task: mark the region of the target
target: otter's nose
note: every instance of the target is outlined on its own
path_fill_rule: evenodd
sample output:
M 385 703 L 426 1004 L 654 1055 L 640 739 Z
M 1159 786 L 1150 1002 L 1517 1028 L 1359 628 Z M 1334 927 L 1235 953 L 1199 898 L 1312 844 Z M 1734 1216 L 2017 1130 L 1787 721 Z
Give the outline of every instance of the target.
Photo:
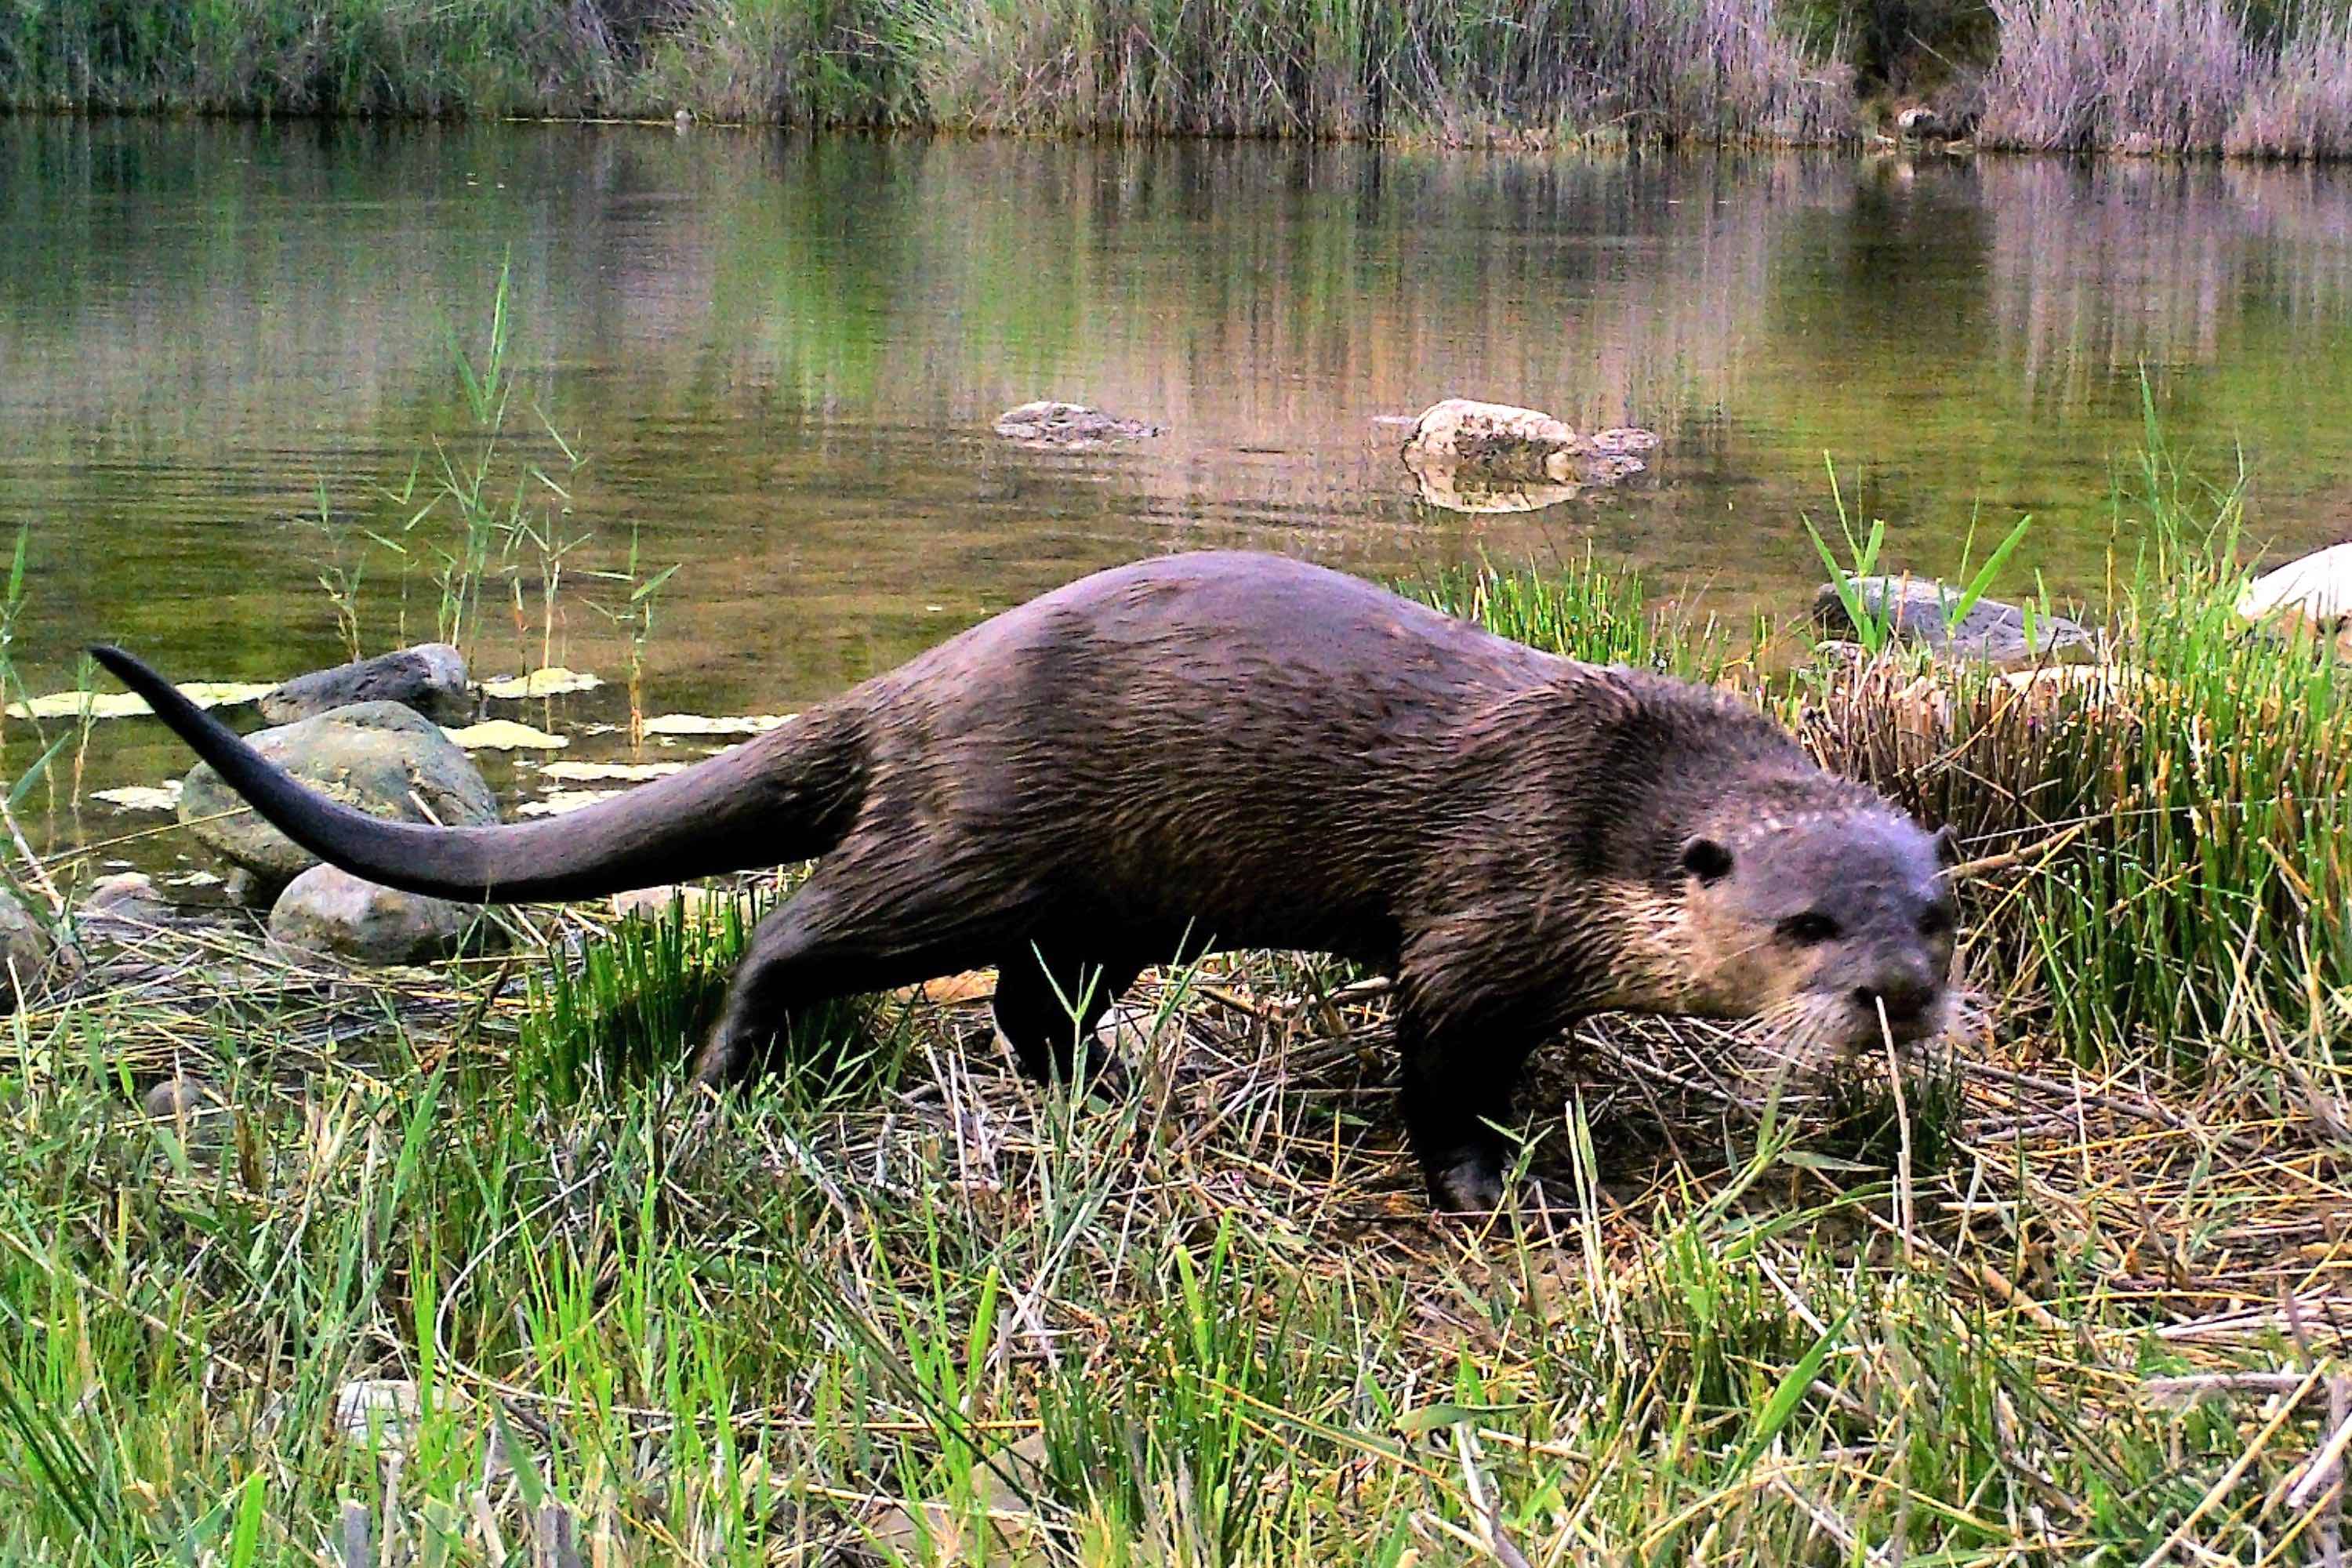
M 1875 984 L 1856 988 L 1853 996 L 1867 1018 L 1875 1019 L 1882 1006 L 1889 1026 L 1900 1030 L 1921 1023 L 1937 999 L 1937 988 L 1928 978 L 1916 973 L 1895 973 L 1877 977 Z

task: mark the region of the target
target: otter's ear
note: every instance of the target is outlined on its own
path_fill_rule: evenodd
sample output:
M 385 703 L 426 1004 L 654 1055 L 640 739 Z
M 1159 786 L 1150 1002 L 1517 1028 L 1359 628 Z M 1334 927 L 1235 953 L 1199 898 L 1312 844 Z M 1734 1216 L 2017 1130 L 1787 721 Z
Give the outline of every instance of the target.
M 1690 838 L 1684 844 L 1680 858 L 1681 867 L 1703 884 L 1710 884 L 1729 874 L 1733 866 L 1733 858 L 1729 849 L 1718 841 L 1701 836 Z
M 1959 863 L 1959 847 L 1957 835 L 1948 824 L 1937 829 L 1933 837 L 1936 852 L 1940 865 L 1948 869 Z

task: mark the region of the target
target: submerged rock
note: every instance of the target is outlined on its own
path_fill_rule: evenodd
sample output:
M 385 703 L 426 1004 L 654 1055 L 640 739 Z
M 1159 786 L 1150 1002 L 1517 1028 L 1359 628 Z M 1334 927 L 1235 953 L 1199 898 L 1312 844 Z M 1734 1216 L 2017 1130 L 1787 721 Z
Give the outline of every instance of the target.
M 56 953 L 56 944 L 48 927 L 15 897 L 0 893 L 0 1009 L 13 1011 L 27 997 L 37 994 L 44 986 Z
M 497 820 L 496 801 L 478 769 L 436 723 L 407 707 L 386 700 L 355 704 L 247 737 L 256 750 L 310 786 L 359 810 L 395 820 L 457 826 L 483 825 Z M 208 764 L 199 763 L 187 774 L 178 808 L 179 817 L 209 848 L 254 875 L 266 889 L 282 886 L 320 862 L 252 812 Z
M 265 693 L 257 701 L 262 716 L 274 724 L 289 723 L 357 702 L 383 701 L 401 703 L 442 724 L 459 724 L 473 717 L 475 704 L 463 656 L 453 646 L 430 642 L 297 677 Z
M 1031 446 L 1068 447 L 1089 446 L 1114 439 L 1129 439 L 1160 435 L 1160 427 L 1084 405 L 1045 399 L 1018 405 L 999 415 L 992 427 L 999 437 Z
M 365 964 L 384 965 L 425 963 L 453 953 L 474 921 L 476 911 L 468 906 L 391 889 L 359 879 L 332 867 L 320 865 L 302 873 L 289 885 L 269 913 L 268 929 L 272 940 L 289 949 L 333 955 Z
M 2063 616 L 2034 615 L 2029 640 L 2026 611 L 2019 606 L 1981 597 L 1953 625 L 1948 609 L 1961 598 L 1961 590 L 1931 579 L 1889 576 L 1850 579 L 1867 614 L 1890 618 L 1895 637 L 1925 647 L 1941 657 L 1979 660 L 2006 667 L 2041 663 L 2087 663 L 2098 658 L 2097 640 L 2087 628 Z M 1852 635 L 1857 631 L 1834 584 L 1824 584 L 1815 596 L 1815 621 L 1833 636 Z

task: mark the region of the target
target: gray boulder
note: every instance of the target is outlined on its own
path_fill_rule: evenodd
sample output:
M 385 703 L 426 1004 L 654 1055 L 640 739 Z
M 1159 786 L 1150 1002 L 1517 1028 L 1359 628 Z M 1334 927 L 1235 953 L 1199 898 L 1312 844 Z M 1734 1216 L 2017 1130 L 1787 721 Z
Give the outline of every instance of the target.
M 997 436 L 1032 447 L 1083 447 L 1115 439 L 1129 439 L 1160 435 L 1160 427 L 1079 405 L 1045 400 L 1018 405 L 1000 415 L 992 426 Z
M 106 877 L 92 884 L 76 909 L 76 927 L 88 934 L 118 941 L 135 939 L 174 923 L 176 911 L 158 892 L 150 876 L 133 871 Z
M 2026 611 L 2016 605 L 1979 597 L 1955 624 L 1949 620 L 1949 609 L 1961 597 L 1961 590 L 1931 579 L 1889 576 L 1849 579 L 1868 615 L 1891 619 L 1894 636 L 1948 658 L 1978 660 L 2009 668 L 2042 663 L 2071 664 L 2095 662 L 2099 656 L 2096 638 L 2089 629 L 2063 616 L 2034 615 L 2029 641 Z M 1824 584 L 1815 596 L 1814 619 L 1830 636 L 1847 637 L 1859 634 L 1834 584 Z
M 149 1089 L 142 1097 L 141 1107 L 143 1113 L 158 1120 L 189 1120 L 223 1108 L 225 1101 L 217 1089 L 200 1077 L 184 1074 L 162 1080 Z
M 247 737 L 257 751 L 315 789 L 357 809 L 395 820 L 467 826 L 495 822 L 496 801 L 478 769 L 437 725 L 412 709 L 387 700 L 354 704 Z M 198 763 L 186 777 L 178 807 L 179 817 L 209 848 L 254 875 L 266 887 L 281 887 L 319 862 L 251 812 L 209 765 Z
M 476 706 L 463 657 L 454 646 L 428 643 L 293 678 L 257 699 L 261 715 L 272 724 L 290 723 L 353 703 L 389 700 L 404 705 L 442 724 L 463 724 L 473 717 Z
M 289 885 L 269 913 L 268 928 L 271 938 L 282 946 L 299 951 L 333 955 L 363 964 L 404 964 L 429 962 L 455 952 L 477 915 L 468 906 L 413 894 L 371 883 L 322 864 L 302 873 Z
M 54 940 L 47 925 L 15 897 L 0 893 L 0 1009 L 14 1011 L 24 998 L 40 993 L 56 953 Z

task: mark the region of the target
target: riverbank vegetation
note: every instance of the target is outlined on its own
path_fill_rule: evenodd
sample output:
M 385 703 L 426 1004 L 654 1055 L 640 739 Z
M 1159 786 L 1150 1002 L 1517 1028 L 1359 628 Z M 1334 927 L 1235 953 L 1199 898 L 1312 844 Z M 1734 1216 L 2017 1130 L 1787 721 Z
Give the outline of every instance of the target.
M 1433 578 L 1414 590 L 1538 645 L 1716 680 L 1778 710 L 1822 753 L 1962 832 L 1971 1016 L 1950 1051 L 1817 1101 L 1725 1075 L 1714 1027 L 1597 1019 L 1540 1061 L 1524 1135 L 1550 1207 L 1480 1229 L 1430 1221 L 1400 1138 L 1381 984 L 1325 963 L 1243 953 L 1150 976 L 1115 1027 L 1137 1083 L 1108 1101 L 1040 1094 L 991 1044 L 983 975 L 844 1011 L 808 1065 L 727 1104 L 687 1094 L 679 1066 L 768 884 L 734 904 L 618 920 L 593 907 L 535 911 L 516 946 L 431 972 L 355 976 L 211 930 L 137 935 L 76 998 L 17 1013 L 0 1074 L 0 1558 L 36 1563 L 1413 1563 L 2324 1561 L 2336 1550 L 2352 1378 L 2343 1357 L 2352 1114 L 2343 1077 L 2348 679 L 2325 647 L 2248 630 L 2232 615 L 2242 491 L 2185 478 L 2154 437 L 2119 500 L 2105 665 L 2026 678 L 1927 663 L 1864 626 L 1859 649 L 1818 650 L 1800 626 L 1731 630 L 1656 608 L 1636 578 L 1596 563 Z M 1827 521 L 1832 547 L 1865 554 L 1868 534 Z M 185 1086 L 153 1115 L 140 1101 L 166 1078 Z
M 2352 26 L 2341 0 L 1994 0 L 1985 6 L 1935 0 L 1545 0 L 1505 7 L 1445 0 L 1248 0 L 1212 5 L 1111 0 L 477 0 L 427 6 L 414 0 L 229 0 L 223 5 L 130 0 L 14 0 L 0 10 L 0 103 L 24 109 L 403 116 L 698 117 L 750 123 L 1025 131 L 1074 134 L 1394 137 L 1455 142 L 1818 144 L 1857 141 L 1906 108 L 1931 110 L 1935 133 L 1997 147 L 2331 157 L 2352 151 Z

